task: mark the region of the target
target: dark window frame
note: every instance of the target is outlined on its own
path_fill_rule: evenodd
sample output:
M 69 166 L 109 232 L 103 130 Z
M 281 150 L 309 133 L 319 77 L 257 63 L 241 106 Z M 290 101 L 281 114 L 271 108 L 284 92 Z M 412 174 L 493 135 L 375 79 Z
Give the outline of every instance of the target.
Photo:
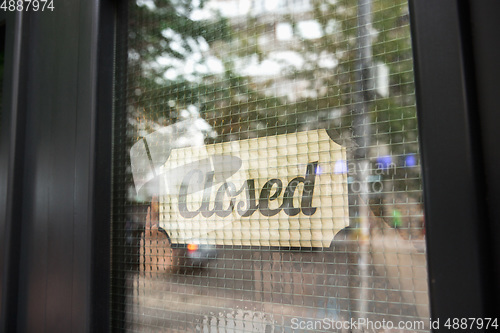
M 0 23 L 3 27 L 5 32 L 4 45 L 5 52 L 4 63 L 2 119 L 0 137 L 0 211 L 2 215 L 0 219 L 0 298 L 1 302 L 0 323 L 0 331 L 12 331 L 16 326 L 16 319 L 19 261 L 21 224 L 15 222 L 21 218 L 22 177 L 24 130 L 24 123 L 23 102 L 20 91 L 22 70 L 21 65 L 21 47 L 23 40 L 22 15 L 18 13 L 2 12 L 0 14 Z
M 485 190 L 491 178 L 485 177 L 484 168 L 493 161 L 484 158 L 482 139 L 481 116 L 496 114 L 491 110 L 481 109 L 482 100 L 478 94 L 476 77 L 478 64 L 474 56 L 492 51 L 485 47 L 478 49 L 474 41 L 484 37 L 484 31 L 480 35 L 477 28 L 485 24 L 480 16 L 474 19 L 469 13 L 473 7 L 487 7 L 490 12 L 498 12 L 499 3 L 494 1 L 426 1 L 410 0 L 411 27 L 414 48 L 415 78 L 424 186 L 424 199 L 427 239 L 430 303 L 432 317 L 444 321 L 448 318 L 482 318 L 495 316 L 498 312 L 498 287 L 495 282 L 498 278 L 498 257 L 492 252 L 492 247 L 499 238 L 492 227 L 495 217 L 487 214 L 494 202 L 487 203 Z M 498 73 L 499 65 L 491 61 L 485 65 Z M 496 82 L 491 79 L 482 83 L 493 90 Z M 499 31 L 498 19 L 495 24 L 491 19 L 485 22 L 498 28 L 494 31 Z M 493 48 L 498 53 L 499 43 L 491 39 Z M 489 188 L 498 196 L 500 190 Z M 474 23 L 476 30 L 471 30 Z
M 110 305 L 109 299 L 110 257 L 111 141 L 113 94 L 115 19 L 115 7 L 119 1 L 109 0 L 93 0 L 56 4 L 54 11 L 78 13 L 78 49 L 71 51 L 78 54 L 78 76 L 72 76 L 74 72 L 61 72 L 63 80 L 78 82 L 76 109 L 68 110 L 72 117 L 81 117 L 75 134 L 76 147 L 67 164 L 59 166 L 64 170 L 73 171 L 75 176 L 73 205 L 75 217 L 72 222 L 74 235 L 65 235 L 73 240 L 69 242 L 56 234 L 52 235 L 52 246 L 71 253 L 71 265 L 65 266 L 65 276 L 54 279 L 49 271 L 30 279 L 32 265 L 40 265 L 40 258 L 46 267 L 57 262 L 59 256 L 52 257 L 45 251 L 33 258 L 29 244 L 35 234 L 30 230 L 37 217 L 28 212 L 31 203 L 30 198 L 37 195 L 30 183 L 30 172 L 37 169 L 28 164 L 37 151 L 28 143 L 34 139 L 29 129 L 38 112 L 29 87 L 37 84 L 31 77 L 40 77 L 41 70 L 36 66 L 53 56 L 61 56 L 68 46 L 62 43 L 43 54 L 37 54 L 36 49 L 38 45 L 34 32 L 41 26 L 50 31 L 56 25 L 41 16 L 48 13 L 6 12 L 0 10 L 0 24 L 6 24 L 6 46 L 3 111 L 0 147 L 0 248 L 0 292 L 1 298 L 0 331 L 17 331 L 35 327 L 40 330 L 52 331 L 62 327 L 71 327 L 73 331 L 109 331 Z M 40 313 L 46 311 L 46 316 L 55 311 L 47 307 L 46 292 L 41 291 L 37 304 L 30 304 L 31 292 L 39 288 L 34 281 L 39 278 L 56 282 L 73 283 L 73 290 L 83 291 L 66 295 L 71 305 L 58 323 L 50 322 Z M 50 184 L 50 191 L 65 192 L 63 184 Z M 54 95 L 52 100 L 59 104 L 67 103 L 68 99 L 61 95 Z M 67 225 L 68 220 L 52 220 L 52 225 Z M 55 126 L 53 131 L 66 135 Z M 63 16 L 58 24 L 69 19 Z M 60 75 L 51 79 L 55 80 L 62 79 Z

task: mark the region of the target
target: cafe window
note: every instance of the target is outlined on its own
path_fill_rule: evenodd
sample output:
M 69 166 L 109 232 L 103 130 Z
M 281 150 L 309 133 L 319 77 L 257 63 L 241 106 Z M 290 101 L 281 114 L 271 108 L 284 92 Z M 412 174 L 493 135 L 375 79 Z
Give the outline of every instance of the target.
M 375 329 L 404 329 L 410 331 L 429 331 L 429 303 L 421 175 L 408 4 L 403 0 L 370 0 L 306 1 L 300 10 L 286 11 L 270 2 L 252 1 L 129 0 L 125 24 L 117 39 L 114 139 L 112 248 L 112 325 L 127 331 L 268 332 L 353 329 L 352 323 Z

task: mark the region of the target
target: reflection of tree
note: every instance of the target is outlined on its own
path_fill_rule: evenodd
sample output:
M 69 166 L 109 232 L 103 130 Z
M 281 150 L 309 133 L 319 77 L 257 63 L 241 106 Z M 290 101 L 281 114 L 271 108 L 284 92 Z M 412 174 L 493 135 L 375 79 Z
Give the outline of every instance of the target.
M 129 116 L 144 121 L 164 125 L 175 122 L 181 110 L 185 109 L 190 105 L 199 105 L 202 90 L 206 89 L 201 81 L 203 75 L 194 70 L 188 71 L 184 70 L 186 66 L 199 67 L 204 65 L 201 57 L 215 40 L 223 40 L 229 37 L 226 19 L 221 18 L 212 22 L 191 20 L 190 15 L 193 10 L 202 5 L 199 1 L 191 0 L 163 1 L 137 1 L 137 4 L 131 3 L 128 26 L 129 30 L 128 41 L 128 64 L 129 80 L 127 97 L 129 106 Z
M 229 19 L 214 15 L 211 20 L 197 21 L 190 19 L 190 13 L 204 4 L 190 0 L 142 2 L 150 4 L 133 6 L 129 33 L 129 99 L 134 107 L 130 114 L 138 122 L 153 122 L 163 126 L 176 121 L 181 111 L 191 105 L 196 105 L 206 120 L 218 132 L 215 142 L 278 134 L 317 128 L 335 128 L 344 137 L 351 137 L 353 121 L 352 113 L 356 98 L 357 24 L 357 0 L 312 1 L 311 11 L 304 13 L 273 13 Z M 379 81 L 375 67 L 385 67 L 389 73 L 389 84 L 387 92 L 370 90 L 369 120 L 372 124 L 372 143 L 378 147 L 370 150 L 371 156 L 393 155 L 393 163 L 402 165 L 405 155 L 418 152 L 410 35 L 406 0 L 381 1 L 373 0 L 372 54 L 374 64 L 384 64 L 371 68 L 375 75 L 372 83 Z M 395 190 L 420 190 L 417 168 L 405 168 L 403 172 L 388 175 Z M 299 30 L 302 21 L 313 21 L 320 27 L 320 37 L 304 38 Z M 280 74 L 267 75 L 249 70 L 255 64 L 262 65 L 271 61 L 279 67 Z M 290 40 L 279 40 L 276 35 L 278 24 L 288 24 L 294 33 Z M 209 59 L 216 60 L 221 68 L 217 72 L 204 63 Z M 187 72 L 178 69 L 198 67 L 207 69 Z

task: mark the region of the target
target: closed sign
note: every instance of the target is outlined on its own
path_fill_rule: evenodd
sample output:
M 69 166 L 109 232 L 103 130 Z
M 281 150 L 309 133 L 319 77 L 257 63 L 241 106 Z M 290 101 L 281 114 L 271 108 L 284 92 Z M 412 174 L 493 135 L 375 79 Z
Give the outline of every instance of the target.
M 149 152 L 149 165 L 154 165 L 155 149 L 166 156 L 166 163 L 151 170 L 144 161 L 142 178 L 150 181 L 142 181 L 141 186 L 158 193 L 160 206 L 160 226 L 168 233 L 173 244 L 184 244 L 194 239 L 203 243 L 219 245 L 293 247 L 328 247 L 337 232 L 348 225 L 347 177 L 345 168 L 339 168 L 339 163 L 346 163 L 345 148 L 331 140 L 326 131 L 322 129 L 302 132 L 186 148 L 171 148 L 155 142 Z M 132 161 L 133 170 L 137 170 L 138 162 Z M 142 156 L 137 146 L 135 156 Z M 153 144 L 145 142 L 146 147 Z

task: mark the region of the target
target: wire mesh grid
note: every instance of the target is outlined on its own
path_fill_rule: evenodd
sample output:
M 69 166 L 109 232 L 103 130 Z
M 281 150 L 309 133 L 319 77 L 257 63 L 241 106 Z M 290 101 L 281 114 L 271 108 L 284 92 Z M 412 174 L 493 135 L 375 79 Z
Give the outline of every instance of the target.
M 407 3 L 402 0 L 317 1 L 311 0 L 249 1 L 240 0 L 174 1 L 130 0 L 117 42 L 115 101 L 112 288 L 114 329 L 135 332 L 280 332 L 303 331 L 428 331 L 429 313 L 421 173 L 413 77 L 413 65 Z

